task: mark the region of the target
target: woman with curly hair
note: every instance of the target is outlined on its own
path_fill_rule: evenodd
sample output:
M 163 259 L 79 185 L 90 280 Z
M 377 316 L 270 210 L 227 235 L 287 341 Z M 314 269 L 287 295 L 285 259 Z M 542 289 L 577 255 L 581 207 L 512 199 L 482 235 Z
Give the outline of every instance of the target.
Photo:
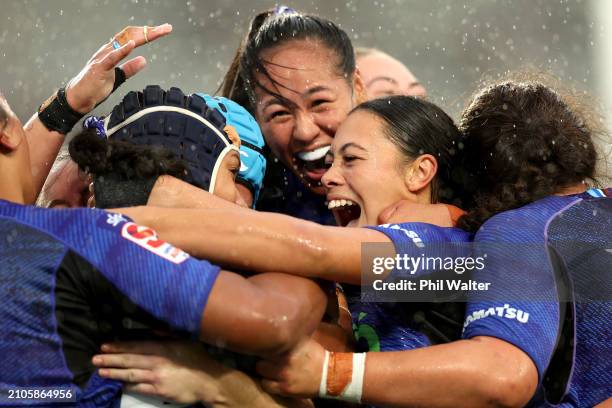
M 610 228 L 612 221 L 612 190 L 588 189 L 588 183 L 594 182 L 597 158 L 593 137 L 598 135 L 597 122 L 589 120 L 593 111 L 582 112 L 571 96 L 564 96 L 540 82 L 530 81 L 506 81 L 487 87 L 477 94 L 463 114 L 460 127 L 465 137 L 466 164 L 475 188 L 473 209 L 459 220 L 460 227 L 475 232 L 476 249 L 488 253 L 487 268 L 483 272 L 491 280 L 493 292 L 485 299 L 475 299 L 468 303 L 463 337 L 493 336 L 512 344 L 530 357 L 534 364 L 530 371 L 537 370 L 538 386 L 531 403 L 539 406 L 545 400 L 565 406 L 591 407 L 612 396 L 612 328 L 609 317 L 612 312 L 612 280 L 609 275 L 612 255 L 604 250 L 612 243 Z M 507 312 L 509 307 L 517 310 L 517 317 Z M 496 313 L 486 314 L 491 307 Z

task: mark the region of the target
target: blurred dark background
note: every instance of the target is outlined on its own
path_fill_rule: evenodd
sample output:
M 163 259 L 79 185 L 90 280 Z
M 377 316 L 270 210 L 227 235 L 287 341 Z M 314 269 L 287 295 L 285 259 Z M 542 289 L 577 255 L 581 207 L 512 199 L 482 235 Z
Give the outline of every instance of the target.
M 456 117 L 483 76 L 495 77 L 508 71 L 528 67 L 552 72 L 566 83 L 588 92 L 598 101 L 612 101 L 612 36 L 612 2 L 605 0 L 576 1 L 552 0 L 479 0 L 471 1 L 429 0 L 382 0 L 368 1 L 319 0 L 286 3 L 292 7 L 324 16 L 338 23 L 346 30 L 357 45 L 378 47 L 402 60 L 426 86 L 431 99 Z M 80 0 L 2 0 L 0 4 L 0 87 L 17 114 L 25 120 L 54 89 L 75 75 L 98 47 L 126 25 L 171 23 L 174 28 L 172 35 L 137 51 L 148 59 L 148 67 L 97 110 L 104 113 L 125 91 L 153 83 L 178 86 L 189 92 L 198 91 L 215 92 L 253 13 L 276 5 L 269 1 L 227 0 Z

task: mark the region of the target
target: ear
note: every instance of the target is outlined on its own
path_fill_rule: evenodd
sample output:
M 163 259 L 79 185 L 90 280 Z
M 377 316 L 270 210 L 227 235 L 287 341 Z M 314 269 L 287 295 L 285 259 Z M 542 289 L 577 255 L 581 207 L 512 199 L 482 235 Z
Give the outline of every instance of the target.
M 433 155 L 425 154 L 416 158 L 408 167 L 405 173 L 405 183 L 410 192 L 417 194 L 429 186 L 432 180 L 437 175 L 437 160 Z
M 368 99 L 366 90 L 359 68 L 356 68 L 354 72 L 353 79 L 353 86 L 356 105 L 360 104 Z
M 21 132 L 17 132 L 11 131 L 11 124 L 7 123 L 0 131 L 0 147 L 3 149 L 1 150 L 10 152 L 16 150 L 18 146 L 22 143 L 25 133 Z

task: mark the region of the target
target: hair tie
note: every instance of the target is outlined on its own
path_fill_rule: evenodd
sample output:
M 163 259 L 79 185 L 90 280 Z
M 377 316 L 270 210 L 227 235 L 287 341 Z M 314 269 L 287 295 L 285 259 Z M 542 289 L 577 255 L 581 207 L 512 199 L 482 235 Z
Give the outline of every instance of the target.
M 101 138 L 106 138 L 106 134 L 104 124 L 104 117 L 90 116 L 84 120 L 83 125 L 83 129 L 95 129 L 97 135 Z
M 279 5 L 274 8 L 274 13 L 275 15 L 284 14 L 297 14 L 298 12 L 294 9 L 290 7 L 282 5 Z

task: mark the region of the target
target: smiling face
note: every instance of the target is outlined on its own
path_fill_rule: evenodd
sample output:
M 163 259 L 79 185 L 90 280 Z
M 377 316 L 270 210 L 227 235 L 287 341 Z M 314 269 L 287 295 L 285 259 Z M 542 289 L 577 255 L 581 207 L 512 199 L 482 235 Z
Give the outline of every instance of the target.
M 327 191 L 328 205 L 336 218 L 338 225 L 356 227 L 376 225 L 379 214 L 387 207 L 402 199 L 408 199 L 412 196 L 406 182 L 406 173 L 410 167 L 394 143 L 385 135 L 383 122 L 370 112 L 357 110 L 344 121 L 338 130 L 326 159 L 329 169 L 322 178 Z
M 268 145 L 274 154 L 289 168 L 315 193 L 324 194 L 325 190 L 321 183 L 321 178 L 325 172 L 324 158 L 332 142 L 339 125 L 358 101 L 357 95 L 363 94 L 363 88 L 358 73 L 349 82 L 337 69 L 338 57 L 322 43 L 310 40 L 294 40 L 264 51 L 261 56 L 266 69 L 276 84 L 262 74 L 257 74 L 255 78 L 261 85 L 281 95 L 283 100 L 271 95 L 258 87 L 256 91 L 256 117 Z

